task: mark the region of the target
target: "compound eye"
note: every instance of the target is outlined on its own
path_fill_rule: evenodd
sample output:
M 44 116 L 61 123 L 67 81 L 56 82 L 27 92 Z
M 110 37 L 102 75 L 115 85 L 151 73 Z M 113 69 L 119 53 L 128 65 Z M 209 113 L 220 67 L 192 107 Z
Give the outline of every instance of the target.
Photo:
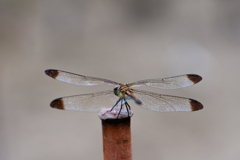
M 118 87 L 116 87 L 115 86 L 114 91 L 117 91 Z

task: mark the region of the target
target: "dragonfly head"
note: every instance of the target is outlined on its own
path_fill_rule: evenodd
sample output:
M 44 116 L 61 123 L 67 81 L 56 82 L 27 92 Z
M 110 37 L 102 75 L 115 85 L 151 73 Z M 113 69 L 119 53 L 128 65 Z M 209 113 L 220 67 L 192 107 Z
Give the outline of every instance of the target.
M 120 87 L 115 87 L 114 90 L 114 94 L 117 96 L 119 96 L 119 91 L 120 93 L 119 88 Z

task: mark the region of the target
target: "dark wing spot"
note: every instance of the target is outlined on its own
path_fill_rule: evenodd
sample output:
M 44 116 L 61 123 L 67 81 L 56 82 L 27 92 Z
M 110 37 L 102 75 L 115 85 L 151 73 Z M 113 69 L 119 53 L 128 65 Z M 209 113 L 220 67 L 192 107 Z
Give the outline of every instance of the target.
M 58 70 L 48 69 L 50 70 L 45 70 L 45 74 L 55 79 L 58 75 L 59 73 L 59 71 Z
M 191 110 L 194 111 L 195 111 L 203 109 L 203 105 L 199 102 L 195 100 L 191 99 L 189 99 L 189 102 L 191 106 Z
M 195 84 L 202 80 L 202 77 L 198 75 L 190 74 L 186 76 L 189 77 L 187 78 Z
M 63 99 L 61 98 L 60 98 L 53 100 L 50 104 L 50 106 L 53 108 L 61 109 L 65 110 L 64 103 Z

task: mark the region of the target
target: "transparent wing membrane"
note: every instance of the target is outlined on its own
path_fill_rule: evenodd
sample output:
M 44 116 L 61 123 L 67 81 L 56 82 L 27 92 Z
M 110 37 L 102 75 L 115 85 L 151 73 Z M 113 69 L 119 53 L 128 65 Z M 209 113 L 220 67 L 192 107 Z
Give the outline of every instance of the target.
M 135 90 L 134 92 L 135 96 L 139 98 L 142 102 L 142 105 L 139 105 L 143 108 L 155 111 L 165 112 L 184 111 L 194 111 L 199 110 L 203 108 L 202 104 L 195 100 L 182 97 L 180 97 L 165 95 L 155 93 L 147 91 L 139 90 Z
M 130 107 L 126 101 L 127 100 L 132 99 L 139 105 L 143 108 L 150 110 L 163 112 L 186 111 L 196 111 L 202 109 L 203 105 L 199 102 L 195 100 L 182 97 L 173 96 L 160 94 L 147 91 L 139 90 L 134 90 L 129 87 L 136 87 L 143 86 L 159 88 L 164 89 L 175 89 L 187 87 L 195 84 L 202 80 L 201 76 L 193 74 L 189 74 L 166 78 L 160 79 L 154 79 L 142 80 L 134 82 L 130 84 L 120 84 L 116 82 L 110 80 L 99 78 L 80 75 L 64 71 L 50 69 L 45 71 L 45 74 L 57 80 L 65 82 L 76 85 L 88 86 L 105 84 L 114 85 L 119 85 L 113 90 L 103 91 L 94 93 L 77 95 L 59 98 L 52 101 L 50 105 L 51 107 L 59 109 L 68 110 L 80 111 L 97 112 L 105 108 L 110 108 L 117 105 L 121 105 L 125 104 L 126 107 L 130 109 Z
M 57 80 L 65 82 L 76 85 L 88 86 L 95 85 L 107 84 L 112 85 L 118 85 L 118 83 L 110 80 L 99 78 L 92 77 L 80 75 L 64 71 L 58 70 L 50 69 L 45 71 L 45 74 Z
M 194 74 L 186 74 L 188 75 L 183 75 L 166 78 L 160 79 L 154 79 L 142 80 L 131 83 L 132 87 L 144 86 L 151 87 L 159 88 L 164 89 L 177 89 L 187 87 L 195 84 L 202 80 L 202 77 L 199 76 Z
M 108 91 L 97 92 L 95 93 L 78 95 L 65 97 L 60 98 L 56 99 L 51 102 L 50 106 L 54 108 L 66 110 L 82 111 L 93 112 L 97 112 L 104 108 L 108 108 L 113 107 L 113 106 L 119 99 L 113 92 L 112 90 L 108 90 Z

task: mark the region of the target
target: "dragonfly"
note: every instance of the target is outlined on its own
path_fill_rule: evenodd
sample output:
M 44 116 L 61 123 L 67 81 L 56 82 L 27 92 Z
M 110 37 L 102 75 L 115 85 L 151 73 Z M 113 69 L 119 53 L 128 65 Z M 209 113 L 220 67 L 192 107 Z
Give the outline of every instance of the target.
M 60 70 L 53 69 L 45 70 L 45 74 L 49 76 L 54 79 L 65 82 L 70 84 L 84 86 L 90 86 L 106 84 L 109 85 L 115 85 L 115 88 L 112 90 L 101 91 L 96 93 L 84 94 L 70 96 L 58 98 L 54 100 L 50 103 L 50 106 L 57 109 L 79 111 L 97 112 L 105 108 L 112 107 L 110 111 L 116 106 L 120 103 L 121 107 L 117 117 L 117 119 L 121 111 L 123 105 L 125 105 L 129 115 L 130 106 L 127 101 L 131 99 L 137 104 L 141 106 L 142 108 L 154 111 L 165 112 L 188 111 L 195 111 L 203 109 L 203 105 L 199 102 L 193 99 L 188 98 L 169 95 L 160 94 L 148 91 L 143 90 L 133 89 L 131 88 L 143 86 L 146 87 L 151 87 L 163 89 L 178 89 L 194 85 L 202 80 L 201 76 L 194 74 L 188 74 L 182 75 L 166 78 L 162 78 L 142 80 L 131 83 L 124 84 L 109 80 L 105 79 L 81 75 Z

